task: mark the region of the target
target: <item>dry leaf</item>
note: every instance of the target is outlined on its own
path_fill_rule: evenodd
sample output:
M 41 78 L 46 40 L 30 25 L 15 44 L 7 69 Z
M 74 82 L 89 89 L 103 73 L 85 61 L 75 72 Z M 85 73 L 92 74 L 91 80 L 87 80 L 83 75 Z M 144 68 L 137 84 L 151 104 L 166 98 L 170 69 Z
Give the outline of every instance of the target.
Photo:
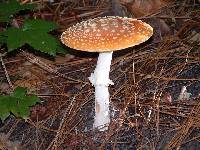
M 148 15 L 156 12 L 161 8 L 172 3 L 174 1 L 170 0 L 120 0 L 121 3 L 125 5 L 130 12 L 136 17 L 140 17 Z

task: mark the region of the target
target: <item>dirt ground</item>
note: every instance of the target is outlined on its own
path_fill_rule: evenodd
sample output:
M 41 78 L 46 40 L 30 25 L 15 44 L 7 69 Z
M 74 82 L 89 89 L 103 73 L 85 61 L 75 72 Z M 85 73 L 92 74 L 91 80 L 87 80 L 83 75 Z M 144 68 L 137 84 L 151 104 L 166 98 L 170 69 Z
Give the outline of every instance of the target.
M 72 1 L 68 0 L 51 2 L 39 0 L 37 1 L 21 0 L 21 3 L 33 3 L 38 4 L 39 9 L 32 14 L 36 18 L 40 18 L 58 23 L 61 27 L 58 31 L 54 33 L 58 38 L 68 27 L 81 21 L 99 16 L 116 15 L 140 19 L 150 24 L 154 29 L 154 35 L 147 42 L 123 51 L 115 52 L 113 57 L 110 76 L 115 84 L 109 87 L 110 95 L 111 122 L 108 131 L 101 132 L 93 129 L 92 126 L 94 119 L 94 89 L 88 79 L 95 67 L 98 55 L 94 53 L 79 52 L 66 47 L 67 55 L 58 55 L 54 58 L 32 52 L 28 49 L 4 57 L 4 63 L 10 79 L 14 87 L 20 86 L 29 88 L 29 93 L 36 94 L 43 102 L 36 105 L 31 108 L 31 113 L 30 118 L 26 121 L 11 115 L 4 123 L 0 122 L 0 149 L 5 150 L 76 150 L 80 149 L 87 150 L 103 149 L 108 150 L 170 150 L 174 149 L 181 150 L 196 150 L 200 149 L 200 42 L 200 2 L 197 0 L 184 0 L 180 1 L 162 0 L 151 0 L 147 1 L 141 0 L 136 1 L 132 0 L 76 0 Z M 7 94 L 11 92 L 5 73 L 5 68 L 0 64 L 0 93 Z M 37 57 L 37 62 L 29 61 Z

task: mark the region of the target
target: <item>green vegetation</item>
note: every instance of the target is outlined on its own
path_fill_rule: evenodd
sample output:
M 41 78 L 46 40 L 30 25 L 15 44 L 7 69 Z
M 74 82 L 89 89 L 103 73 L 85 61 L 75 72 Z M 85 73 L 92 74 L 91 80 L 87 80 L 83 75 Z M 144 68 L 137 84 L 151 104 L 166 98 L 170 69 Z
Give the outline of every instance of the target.
M 54 23 L 39 19 L 32 19 L 29 17 L 23 20 L 23 25 L 16 26 L 12 24 L 12 23 L 16 16 L 19 16 L 22 11 L 27 10 L 32 11 L 36 9 L 36 6 L 31 4 L 21 4 L 15 0 L 11 0 L 9 1 L 0 3 L 0 23 L 1 29 L 0 36 L 0 40 L 1 52 L 4 48 L 8 53 L 25 46 L 29 48 L 49 55 L 54 56 L 58 53 L 66 53 L 64 49 L 58 39 L 52 36 L 52 35 L 48 33 L 60 27 Z M 10 96 L 0 95 L 0 118 L 3 122 L 10 114 L 10 113 L 17 117 L 21 117 L 25 119 L 29 116 L 30 111 L 29 108 L 34 105 L 38 102 L 40 102 L 39 98 L 35 96 L 28 96 L 26 89 L 21 87 L 17 87 Z
M 34 5 L 30 4 L 26 4 L 22 5 L 18 2 L 15 0 L 11 0 L 6 3 L 0 3 L 0 22 L 9 22 L 11 18 L 13 18 L 14 15 L 21 11 L 26 10 L 33 10 L 37 7 Z
M 0 118 L 3 122 L 10 114 L 11 112 L 14 116 L 18 117 L 22 117 L 24 119 L 28 118 L 28 117 L 30 113 L 30 106 L 32 106 L 36 104 L 38 102 L 40 102 L 40 100 L 37 96 L 33 95 L 29 96 L 28 94 L 27 96 L 27 90 L 26 88 L 18 87 L 13 91 L 13 93 L 7 96 L 8 95 L 0 95 Z
M 35 50 L 54 56 L 58 53 L 65 53 L 65 51 L 60 42 L 50 34 L 48 33 L 54 30 L 59 28 L 59 26 L 54 23 L 39 19 L 25 19 L 22 27 L 18 28 L 11 26 L 5 28 L 5 31 L 1 32 L 0 33 L 0 44 L 2 45 L 5 43 L 7 46 L 8 53 L 19 48 L 27 44 Z M 35 6 L 30 4 L 21 5 L 20 3 L 15 0 L 12 0 L 7 3 L 0 3 L 0 22 L 2 23 L 4 22 L 11 23 L 11 20 L 16 13 L 21 11 L 24 10 L 34 10 Z
M 8 52 L 10 52 L 26 44 L 27 44 L 34 48 L 34 50 L 37 50 L 46 53 L 50 55 L 55 56 L 56 53 L 59 48 L 60 50 L 60 44 L 58 40 L 48 33 L 49 32 L 58 28 L 58 27 L 56 24 L 48 22 L 43 20 L 35 19 L 26 19 L 22 28 L 15 28 L 11 27 L 6 30 L 3 34 L 6 38 L 6 42 L 8 50 Z

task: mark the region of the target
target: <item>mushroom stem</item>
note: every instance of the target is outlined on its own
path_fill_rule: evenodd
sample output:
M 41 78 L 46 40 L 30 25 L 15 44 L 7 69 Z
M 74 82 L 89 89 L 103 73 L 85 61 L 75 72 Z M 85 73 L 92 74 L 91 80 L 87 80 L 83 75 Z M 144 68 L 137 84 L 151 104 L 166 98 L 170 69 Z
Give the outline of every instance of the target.
M 108 129 L 108 126 L 110 122 L 109 100 L 109 93 L 108 88 L 109 84 L 115 84 L 109 79 L 110 65 L 111 67 L 112 53 L 114 52 L 102 52 L 104 53 L 100 53 L 98 58 L 97 65 L 94 71 L 89 78 L 90 82 L 95 86 L 95 115 L 93 127 L 96 128 L 97 128 L 101 131 L 104 131 Z

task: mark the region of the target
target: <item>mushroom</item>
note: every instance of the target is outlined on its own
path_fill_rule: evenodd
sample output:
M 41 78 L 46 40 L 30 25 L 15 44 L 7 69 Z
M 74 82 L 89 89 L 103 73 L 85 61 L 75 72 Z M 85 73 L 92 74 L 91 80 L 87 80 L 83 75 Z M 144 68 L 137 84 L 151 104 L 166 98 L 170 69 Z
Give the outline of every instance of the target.
M 93 127 L 103 131 L 107 130 L 110 122 L 109 99 L 109 95 L 108 86 L 115 84 L 109 79 L 109 75 L 112 57 L 113 51 L 121 50 L 130 47 L 137 45 L 147 40 L 152 36 L 153 32 L 153 28 L 148 24 L 136 19 L 120 17 L 116 16 L 107 16 L 105 17 L 99 17 L 80 22 L 73 26 L 69 28 L 61 35 L 61 39 L 62 43 L 71 48 L 83 51 L 92 52 L 99 52 L 99 56 L 97 61 L 97 65 L 94 71 L 89 78 L 90 81 L 95 88 L 95 115 Z

